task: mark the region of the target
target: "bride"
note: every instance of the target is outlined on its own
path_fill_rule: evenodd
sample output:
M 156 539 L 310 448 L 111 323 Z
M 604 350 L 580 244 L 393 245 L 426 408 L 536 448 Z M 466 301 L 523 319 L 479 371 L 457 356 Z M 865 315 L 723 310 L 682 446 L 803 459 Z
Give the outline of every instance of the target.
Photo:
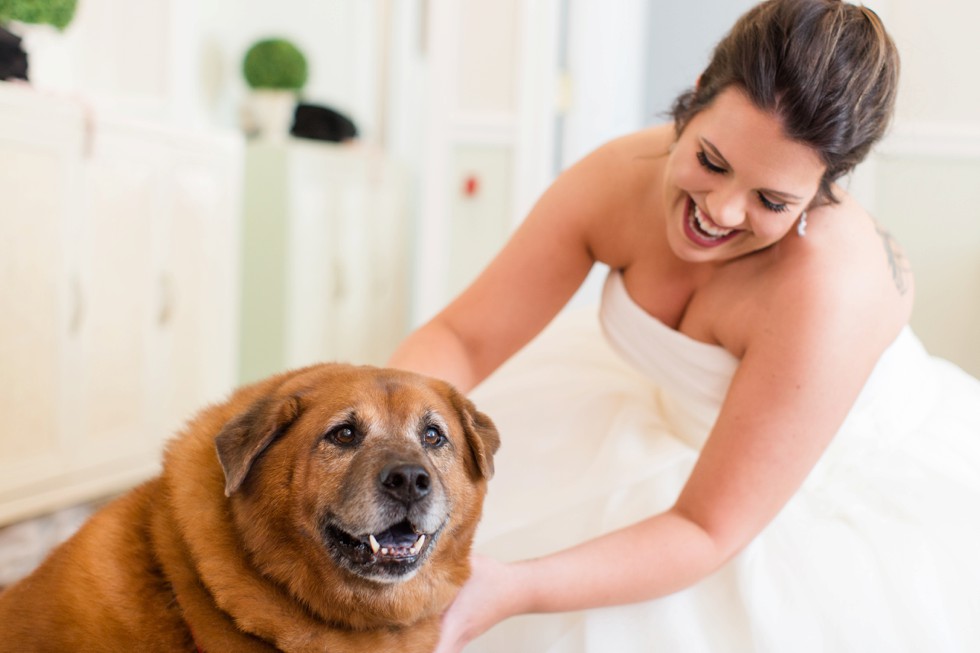
M 440 653 L 462 650 L 511 651 L 980 651 L 980 558 L 980 383 L 946 362 L 929 357 L 907 326 L 914 294 L 912 273 L 898 244 L 835 182 L 858 164 L 882 135 L 892 114 L 899 70 L 898 53 L 877 16 L 869 9 L 835 0 L 768 0 L 748 11 L 721 41 L 695 87 L 675 100 L 672 121 L 608 142 L 565 172 L 541 198 L 512 239 L 470 288 L 404 342 L 389 364 L 441 377 L 467 392 L 498 424 L 503 442 L 478 542 L 472 577 L 444 618 Z M 556 317 L 597 261 L 610 266 L 599 314 Z

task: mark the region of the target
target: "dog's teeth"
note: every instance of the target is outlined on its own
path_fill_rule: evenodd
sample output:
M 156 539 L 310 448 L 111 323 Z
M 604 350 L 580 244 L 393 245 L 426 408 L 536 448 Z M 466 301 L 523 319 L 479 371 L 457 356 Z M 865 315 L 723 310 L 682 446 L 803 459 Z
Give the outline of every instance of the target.
M 415 544 L 412 548 L 416 553 L 421 550 L 424 544 L 426 538 L 425 534 L 420 534 Z
M 369 535 L 369 543 L 373 553 L 378 553 L 380 546 L 373 534 Z

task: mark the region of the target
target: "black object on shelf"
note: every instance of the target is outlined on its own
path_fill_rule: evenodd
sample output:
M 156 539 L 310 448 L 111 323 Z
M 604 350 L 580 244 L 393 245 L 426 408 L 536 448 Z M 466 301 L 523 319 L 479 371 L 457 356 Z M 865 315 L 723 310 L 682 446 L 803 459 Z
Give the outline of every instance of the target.
M 346 116 L 328 107 L 300 102 L 295 109 L 294 120 L 291 130 L 291 135 L 296 137 L 333 142 L 341 142 L 356 138 L 358 134 L 355 124 Z
M 11 80 L 16 79 L 27 80 L 28 62 L 27 55 L 21 46 L 22 39 L 0 26 L 0 80 Z

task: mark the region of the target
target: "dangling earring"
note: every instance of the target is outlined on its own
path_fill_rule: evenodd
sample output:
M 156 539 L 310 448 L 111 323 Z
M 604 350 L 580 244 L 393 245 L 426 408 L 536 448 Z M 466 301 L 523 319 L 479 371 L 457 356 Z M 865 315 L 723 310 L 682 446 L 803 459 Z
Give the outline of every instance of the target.
M 800 217 L 797 228 L 797 232 L 799 237 L 805 237 L 806 233 L 807 221 L 807 212 L 803 211 Z

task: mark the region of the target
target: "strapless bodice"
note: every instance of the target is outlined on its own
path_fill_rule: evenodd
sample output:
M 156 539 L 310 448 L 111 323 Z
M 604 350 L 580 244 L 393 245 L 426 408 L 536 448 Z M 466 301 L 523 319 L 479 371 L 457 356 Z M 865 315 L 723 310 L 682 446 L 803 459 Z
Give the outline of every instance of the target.
M 722 347 L 699 341 L 666 325 L 648 313 L 633 300 L 626 289 L 622 273 L 613 269 L 607 277 L 603 290 L 600 311 L 600 321 L 604 334 L 614 349 L 639 371 L 663 388 L 666 413 L 681 424 L 675 424 L 697 440 L 703 440 L 717 416 L 739 361 L 736 357 Z

